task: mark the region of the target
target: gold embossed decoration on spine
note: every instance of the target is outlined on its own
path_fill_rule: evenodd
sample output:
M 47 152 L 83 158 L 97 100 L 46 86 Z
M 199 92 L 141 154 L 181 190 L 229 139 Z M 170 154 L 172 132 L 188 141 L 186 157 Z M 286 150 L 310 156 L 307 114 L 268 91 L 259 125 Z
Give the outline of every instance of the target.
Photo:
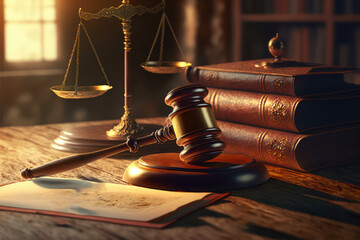
M 274 101 L 270 109 L 271 115 L 271 120 L 275 122 L 276 124 L 281 125 L 285 124 L 287 119 L 288 119 L 288 113 L 287 111 L 288 107 L 287 103 L 279 99 L 278 99 Z
M 213 82 L 218 81 L 219 77 L 219 73 L 215 71 L 206 71 L 203 73 L 203 77 L 205 81 L 208 81 Z
M 284 86 L 286 83 L 285 77 L 279 76 L 281 77 L 277 77 L 273 80 L 272 85 L 274 89 L 277 89 L 281 90 Z
M 275 139 L 268 144 L 267 147 L 267 152 L 272 159 L 276 160 L 279 165 L 283 166 L 287 163 L 285 163 L 287 155 L 286 153 L 287 145 L 288 140 L 286 138 L 282 138 L 278 139 Z
M 191 110 L 181 113 L 177 115 L 171 119 L 172 122 L 174 127 L 174 131 L 177 138 L 178 139 L 185 135 L 186 134 L 199 130 L 209 128 L 218 128 L 215 118 L 214 114 L 211 108 L 205 107 L 201 108 L 199 108 Z
M 289 168 L 296 169 L 300 168 L 296 160 L 296 153 L 297 145 L 302 138 L 302 135 L 298 135 L 294 137 L 286 137 L 279 134 L 273 131 L 269 131 L 264 134 L 261 140 L 261 153 L 262 153 L 261 157 L 267 162 L 277 165 L 283 166 Z

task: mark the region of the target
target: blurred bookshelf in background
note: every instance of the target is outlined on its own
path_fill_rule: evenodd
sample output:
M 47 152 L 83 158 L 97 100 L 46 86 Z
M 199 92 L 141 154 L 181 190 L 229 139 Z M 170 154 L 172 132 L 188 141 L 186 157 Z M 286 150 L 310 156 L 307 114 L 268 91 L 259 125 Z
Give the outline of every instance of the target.
M 277 33 L 288 43 L 288 50 L 285 57 L 299 61 L 319 63 L 334 65 L 343 65 L 355 67 L 360 67 L 360 0 L 233 0 L 233 47 L 234 51 L 233 56 L 234 60 L 244 60 L 271 57 L 267 49 L 267 42 Z

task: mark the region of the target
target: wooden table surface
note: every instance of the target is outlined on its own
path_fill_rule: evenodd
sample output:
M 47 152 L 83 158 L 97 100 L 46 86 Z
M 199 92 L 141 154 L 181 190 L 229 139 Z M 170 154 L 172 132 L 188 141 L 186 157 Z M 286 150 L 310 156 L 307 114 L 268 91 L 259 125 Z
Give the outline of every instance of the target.
M 327 239 L 360 239 L 360 164 L 331 168 L 308 173 L 303 173 L 274 166 L 267 165 L 271 178 L 267 183 L 254 187 L 231 192 L 230 196 L 211 205 L 197 211 L 181 219 L 164 229 L 154 229 L 59 217 L 0 211 L 0 239 L 148 239 Z M 59 124 L 25 127 L 0 127 L 0 184 L 4 184 L 21 181 L 20 170 L 26 167 L 32 167 L 62 157 L 70 154 L 51 149 L 50 142 L 57 137 L 62 127 L 94 125 L 100 122 Z M 96 179 L 106 182 L 123 184 L 122 175 L 125 169 L 134 160 L 128 159 L 107 158 L 99 160 L 81 168 L 55 175 L 57 177 L 87 179 Z

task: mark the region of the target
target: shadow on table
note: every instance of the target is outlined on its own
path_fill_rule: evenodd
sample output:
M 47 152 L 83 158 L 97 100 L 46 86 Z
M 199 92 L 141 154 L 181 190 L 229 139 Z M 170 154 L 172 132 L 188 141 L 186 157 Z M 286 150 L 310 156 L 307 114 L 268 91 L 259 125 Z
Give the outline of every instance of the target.
M 217 202 L 214 204 L 232 203 L 230 202 L 241 204 L 243 198 L 252 200 L 261 203 L 279 208 L 280 215 L 282 210 L 287 210 L 304 213 L 314 216 L 358 226 L 360 225 L 360 214 L 345 208 L 340 204 L 346 205 L 359 204 L 359 201 L 352 201 L 315 190 L 274 179 L 270 179 L 267 183 L 254 187 L 231 192 L 231 197 Z M 203 220 L 205 217 L 232 219 L 230 215 L 224 214 L 207 209 L 201 209 L 186 217 L 186 220 L 181 220 L 169 226 L 168 228 L 181 227 L 190 228 L 200 226 L 209 225 L 209 223 Z M 264 238 L 279 239 L 299 240 L 302 239 L 284 232 L 262 226 L 255 223 L 249 222 L 243 226 L 245 231 L 259 236 Z M 213 225 L 210 226 L 219 231 L 224 231 Z
M 319 170 L 311 172 L 311 174 L 320 176 L 324 177 L 341 182 L 342 182 L 355 185 L 360 187 L 360 173 L 359 175 L 360 169 L 360 164 L 350 164 L 352 165 L 348 165 L 337 167 L 333 167 Z
M 360 225 L 360 214 L 345 208 L 339 204 L 343 203 L 347 204 L 356 203 L 360 203 L 357 201 L 353 201 L 338 197 L 315 190 L 300 186 L 299 186 L 275 179 L 271 179 L 266 183 L 253 188 L 244 189 L 232 192 L 232 196 L 250 199 L 254 201 L 288 210 L 300 212 L 315 216 L 329 219 L 355 225 Z
M 246 226 L 246 230 L 247 232 L 262 236 L 263 237 L 275 239 L 279 239 L 296 240 L 301 240 L 301 238 L 296 237 L 292 235 L 282 232 L 269 228 L 264 227 L 253 223 L 248 223 Z
M 249 199 L 258 202 L 284 209 L 308 214 L 310 215 L 329 219 L 358 226 L 360 225 L 360 214 L 345 208 L 340 204 L 357 204 L 360 202 L 345 199 L 315 190 L 271 178 L 267 183 L 255 187 L 237 190 L 230 193 L 235 202 L 237 197 Z M 173 224 L 168 228 L 180 226 L 183 227 L 190 227 L 208 225 L 208 223 L 202 220 L 203 217 L 224 218 L 230 219 L 231 216 L 212 211 L 208 209 L 202 209 L 191 214 L 191 217 L 187 217 L 187 221 L 180 221 Z M 261 233 L 266 234 L 263 236 L 272 237 L 276 236 L 280 237 L 287 233 L 276 232 L 272 229 L 262 229 Z M 262 226 L 251 225 L 247 226 L 249 233 L 263 227 Z M 229 200 L 223 199 L 223 200 L 216 202 L 214 205 L 229 202 Z M 297 239 L 295 238 L 287 238 L 290 239 Z
M 208 222 L 201 220 L 201 218 L 206 217 L 221 218 L 225 218 L 230 219 L 232 218 L 228 215 L 213 211 L 206 208 L 202 208 L 202 209 L 196 211 L 185 217 L 187 221 L 182 221 L 181 219 L 170 225 L 166 228 L 185 227 L 193 228 L 194 227 L 208 225 Z M 216 203 L 212 203 L 212 206 L 216 206 L 216 205 L 225 203 L 230 202 L 225 199 L 221 200 L 214 202 Z M 216 229 L 216 228 L 217 227 L 213 226 L 212 227 Z M 221 231 L 223 230 L 221 229 L 217 229 Z

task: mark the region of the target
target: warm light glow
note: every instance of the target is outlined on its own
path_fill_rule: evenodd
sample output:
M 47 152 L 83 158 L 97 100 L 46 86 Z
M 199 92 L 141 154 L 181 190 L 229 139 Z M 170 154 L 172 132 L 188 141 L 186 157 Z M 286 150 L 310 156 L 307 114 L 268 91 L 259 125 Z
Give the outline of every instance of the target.
M 55 4 L 55 0 L 42 0 L 44 6 L 54 6 Z
M 41 60 L 41 25 L 36 23 L 27 24 L 19 23 L 7 23 L 5 26 L 5 41 L 6 47 L 5 56 L 6 60 L 11 61 L 36 61 Z
M 57 37 L 56 24 L 52 22 L 48 23 L 45 23 L 43 26 L 43 42 L 44 46 L 43 47 L 44 51 L 43 54 L 43 58 L 46 60 L 55 60 L 57 57 Z
M 128 172 L 129 176 L 130 176 L 134 178 L 135 177 L 139 176 L 142 172 L 142 170 L 134 166 L 128 168 L 129 174 Z
M 186 67 L 187 65 L 187 63 L 185 62 L 179 62 L 178 65 L 180 67 Z
M 54 21 L 56 16 L 56 12 L 54 7 L 43 7 L 42 15 L 43 19 L 43 20 L 48 21 Z
M 55 0 L 4 0 L 5 32 L 5 59 L 12 62 L 19 61 L 51 61 L 57 59 L 57 34 L 56 21 Z
M 62 132 L 66 135 L 72 136 L 74 134 L 65 130 Z

